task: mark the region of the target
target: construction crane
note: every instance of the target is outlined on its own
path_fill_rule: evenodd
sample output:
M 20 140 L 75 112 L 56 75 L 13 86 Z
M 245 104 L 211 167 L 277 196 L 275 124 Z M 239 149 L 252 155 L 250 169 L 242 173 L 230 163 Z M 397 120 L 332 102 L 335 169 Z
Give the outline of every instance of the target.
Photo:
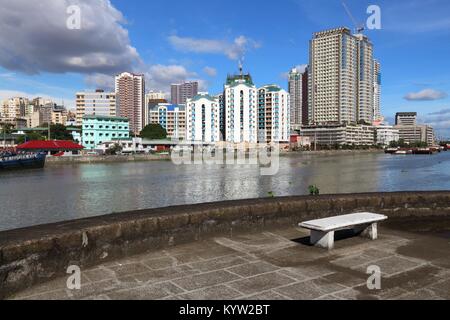
M 355 27 L 355 31 L 357 34 L 362 33 L 365 29 L 364 24 L 362 23 L 358 24 L 358 23 L 352 14 L 345 2 L 346 1 L 342 1 L 342 4 L 347 14 L 352 21 Z

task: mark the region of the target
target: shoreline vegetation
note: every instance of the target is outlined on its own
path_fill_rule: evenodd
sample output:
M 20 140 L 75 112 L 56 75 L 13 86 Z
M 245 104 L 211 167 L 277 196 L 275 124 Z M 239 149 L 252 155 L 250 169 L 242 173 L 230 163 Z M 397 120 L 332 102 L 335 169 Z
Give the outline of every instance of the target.
M 79 156 L 55 157 L 47 157 L 47 162 L 45 163 L 49 166 L 56 165 L 83 164 L 115 163 L 134 162 L 163 161 L 171 161 L 171 156 L 167 154 L 135 154 L 133 155 L 103 155 L 95 156 L 91 155 Z M 366 150 L 330 150 L 308 151 L 300 151 L 280 152 L 280 156 L 316 155 L 330 155 L 353 154 L 378 153 L 384 153 L 384 151 L 379 149 L 368 149 Z

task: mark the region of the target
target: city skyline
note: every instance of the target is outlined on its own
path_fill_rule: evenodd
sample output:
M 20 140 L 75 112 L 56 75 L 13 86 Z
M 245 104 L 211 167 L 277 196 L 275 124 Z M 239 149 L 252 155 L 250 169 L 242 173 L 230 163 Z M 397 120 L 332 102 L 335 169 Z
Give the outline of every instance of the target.
M 122 1 L 100 1 L 80 2 L 84 19 L 90 20 L 92 12 L 86 12 L 87 7 L 97 11 L 100 4 L 108 4 L 101 14 L 105 19 L 105 24 L 93 28 L 104 28 L 108 31 L 120 31 L 119 42 L 111 45 L 136 63 L 124 63 L 130 59 L 123 58 L 120 63 L 111 58 L 111 68 L 99 67 L 94 58 L 89 68 L 81 68 L 66 64 L 61 66 L 47 61 L 39 61 L 31 68 L 31 57 L 19 56 L 23 63 L 21 68 L 4 57 L 0 62 L 0 98 L 25 95 L 54 97 L 56 102 L 64 101 L 69 108 L 74 109 L 75 92 L 100 88 L 110 89 L 114 81 L 114 75 L 123 71 L 143 72 L 147 77 L 147 89 L 169 92 L 171 83 L 195 80 L 200 81 L 200 90 L 215 94 L 221 92 L 226 74 L 235 72 L 239 58 L 244 57 L 244 70 L 250 72 L 255 79 L 257 88 L 269 83 L 276 83 L 287 89 L 287 74 L 293 66 L 308 64 L 308 46 L 314 32 L 342 26 L 354 27 L 339 1 L 316 2 L 308 1 L 286 1 L 273 11 L 279 18 L 276 26 L 270 22 L 265 26 L 255 23 L 258 15 L 248 14 L 248 23 L 244 24 L 238 19 L 246 12 L 252 13 L 248 4 L 243 4 L 242 10 L 226 21 L 210 21 L 208 14 L 218 10 L 220 3 L 195 4 L 205 10 L 201 15 L 193 10 L 189 18 L 190 24 L 185 24 L 187 19 L 176 13 L 168 13 L 149 22 L 141 13 L 150 10 L 163 10 L 163 2 L 141 3 L 137 7 Z M 437 44 L 441 45 L 448 34 L 449 19 L 441 13 L 449 4 L 443 1 L 428 1 L 434 4 L 414 2 L 402 5 L 379 1 L 382 14 L 382 30 L 369 30 L 365 32 L 375 45 L 375 57 L 382 65 L 382 111 L 392 125 L 395 113 L 399 111 L 418 111 L 420 121 L 425 121 L 435 127 L 439 134 L 449 136 L 448 126 L 450 113 L 448 103 L 448 62 L 446 58 L 449 49 L 445 44 L 438 50 L 428 50 Z M 366 1 L 348 1 L 349 7 L 359 22 L 367 19 L 366 9 L 370 3 Z M 49 3 L 48 14 L 63 13 L 56 21 L 65 21 L 67 17 L 62 7 L 54 8 Z M 27 28 L 22 28 L 17 36 L 25 41 L 33 32 Z M 73 43 L 86 46 L 79 51 L 89 50 L 88 44 L 74 36 Z M 4 19 L 2 25 L 8 30 L 10 19 Z M 264 12 L 268 4 L 261 3 L 258 11 Z M 8 35 L 1 33 L 3 43 L 8 43 Z M 183 10 L 185 4 L 177 2 L 176 6 Z M 293 28 L 292 20 L 302 21 Z M 15 17 L 13 11 L 2 12 Z M 413 26 L 408 24 L 408 19 L 414 20 Z M 434 24 L 427 20 L 432 15 Z M 28 46 L 37 46 L 31 40 Z M 48 32 L 48 26 L 41 31 Z M 325 8 L 318 12 L 317 7 Z

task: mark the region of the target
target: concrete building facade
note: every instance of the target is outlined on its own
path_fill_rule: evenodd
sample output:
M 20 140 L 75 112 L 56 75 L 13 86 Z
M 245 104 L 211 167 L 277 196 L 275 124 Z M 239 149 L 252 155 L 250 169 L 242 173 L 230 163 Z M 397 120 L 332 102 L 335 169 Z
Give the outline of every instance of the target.
M 76 123 L 78 126 L 82 125 L 83 117 L 86 115 L 113 116 L 116 116 L 116 92 L 105 92 L 102 90 L 97 90 L 94 92 L 76 92 Z
M 214 143 L 220 141 L 220 110 L 219 99 L 206 93 L 201 93 L 191 99 L 187 99 L 186 108 L 186 140 L 195 142 Z
M 130 138 L 129 137 L 130 128 L 128 119 L 123 117 L 102 116 L 94 115 L 87 115 L 83 117 L 82 126 L 82 145 L 87 149 L 93 150 L 94 149 L 105 141 L 110 141 L 116 139 Z
M 129 119 L 130 130 L 136 134 L 139 134 L 142 130 L 145 123 L 145 82 L 144 75 L 140 74 L 136 74 L 125 72 L 115 76 L 115 88 L 117 111 L 117 115 Z
M 258 143 L 258 92 L 249 73 L 244 75 L 241 71 L 241 75 L 228 76 L 224 89 L 225 114 L 224 118 L 225 124 L 225 141 L 233 143 Z
M 167 132 L 167 137 L 173 139 L 185 139 L 186 133 L 186 109 L 185 105 L 176 105 L 164 103 L 158 105 L 151 110 L 150 111 L 150 124 L 160 124 Z
M 191 99 L 192 98 L 198 94 L 198 82 L 196 81 L 189 81 L 191 82 L 186 82 L 179 84 L 172 84 L 171 87 L 171 103 L 174 104 L 186 104 L 187 99 Z
M 298 128 L 302 125 L 308 125 L 308 69 L 306 66 L 304 70 L 300 70 L 299 68 L 295 67 L 289 73 L 288 86 L 288 90 L 290 97 L 290 121 L 291 127 Z
M 291 124 L 290 115 L 290 94 L 276 85 L 266 85 L 258 90 L 258 143 L 283 142 L 289 142 L 290 136 L 290 128 Z
M 373 46 L 367 37 L 361 34 L 353 35 L 349 28 L 338 28 L 319 32 L 314 34 L 310 44 L 309 83 L 309 96 L 308 100 L 309 124 L 321 125 L 332 124 L 353 124 L 361 121 L 372 124 L 374 113 L 374 69 Z

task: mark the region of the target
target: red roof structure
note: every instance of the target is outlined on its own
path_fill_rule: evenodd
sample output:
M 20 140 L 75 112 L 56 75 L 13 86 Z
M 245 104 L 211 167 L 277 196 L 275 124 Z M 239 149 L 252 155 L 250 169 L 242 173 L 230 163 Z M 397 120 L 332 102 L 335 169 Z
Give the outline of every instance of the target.
M 17 147 L 18 150 L 38 150 L 59 151 L 81 150 L 85 148 L 78 144 L 71 141 L 55 140 L 50 141 L 30 141 L 25 143 L 18 146 Z

